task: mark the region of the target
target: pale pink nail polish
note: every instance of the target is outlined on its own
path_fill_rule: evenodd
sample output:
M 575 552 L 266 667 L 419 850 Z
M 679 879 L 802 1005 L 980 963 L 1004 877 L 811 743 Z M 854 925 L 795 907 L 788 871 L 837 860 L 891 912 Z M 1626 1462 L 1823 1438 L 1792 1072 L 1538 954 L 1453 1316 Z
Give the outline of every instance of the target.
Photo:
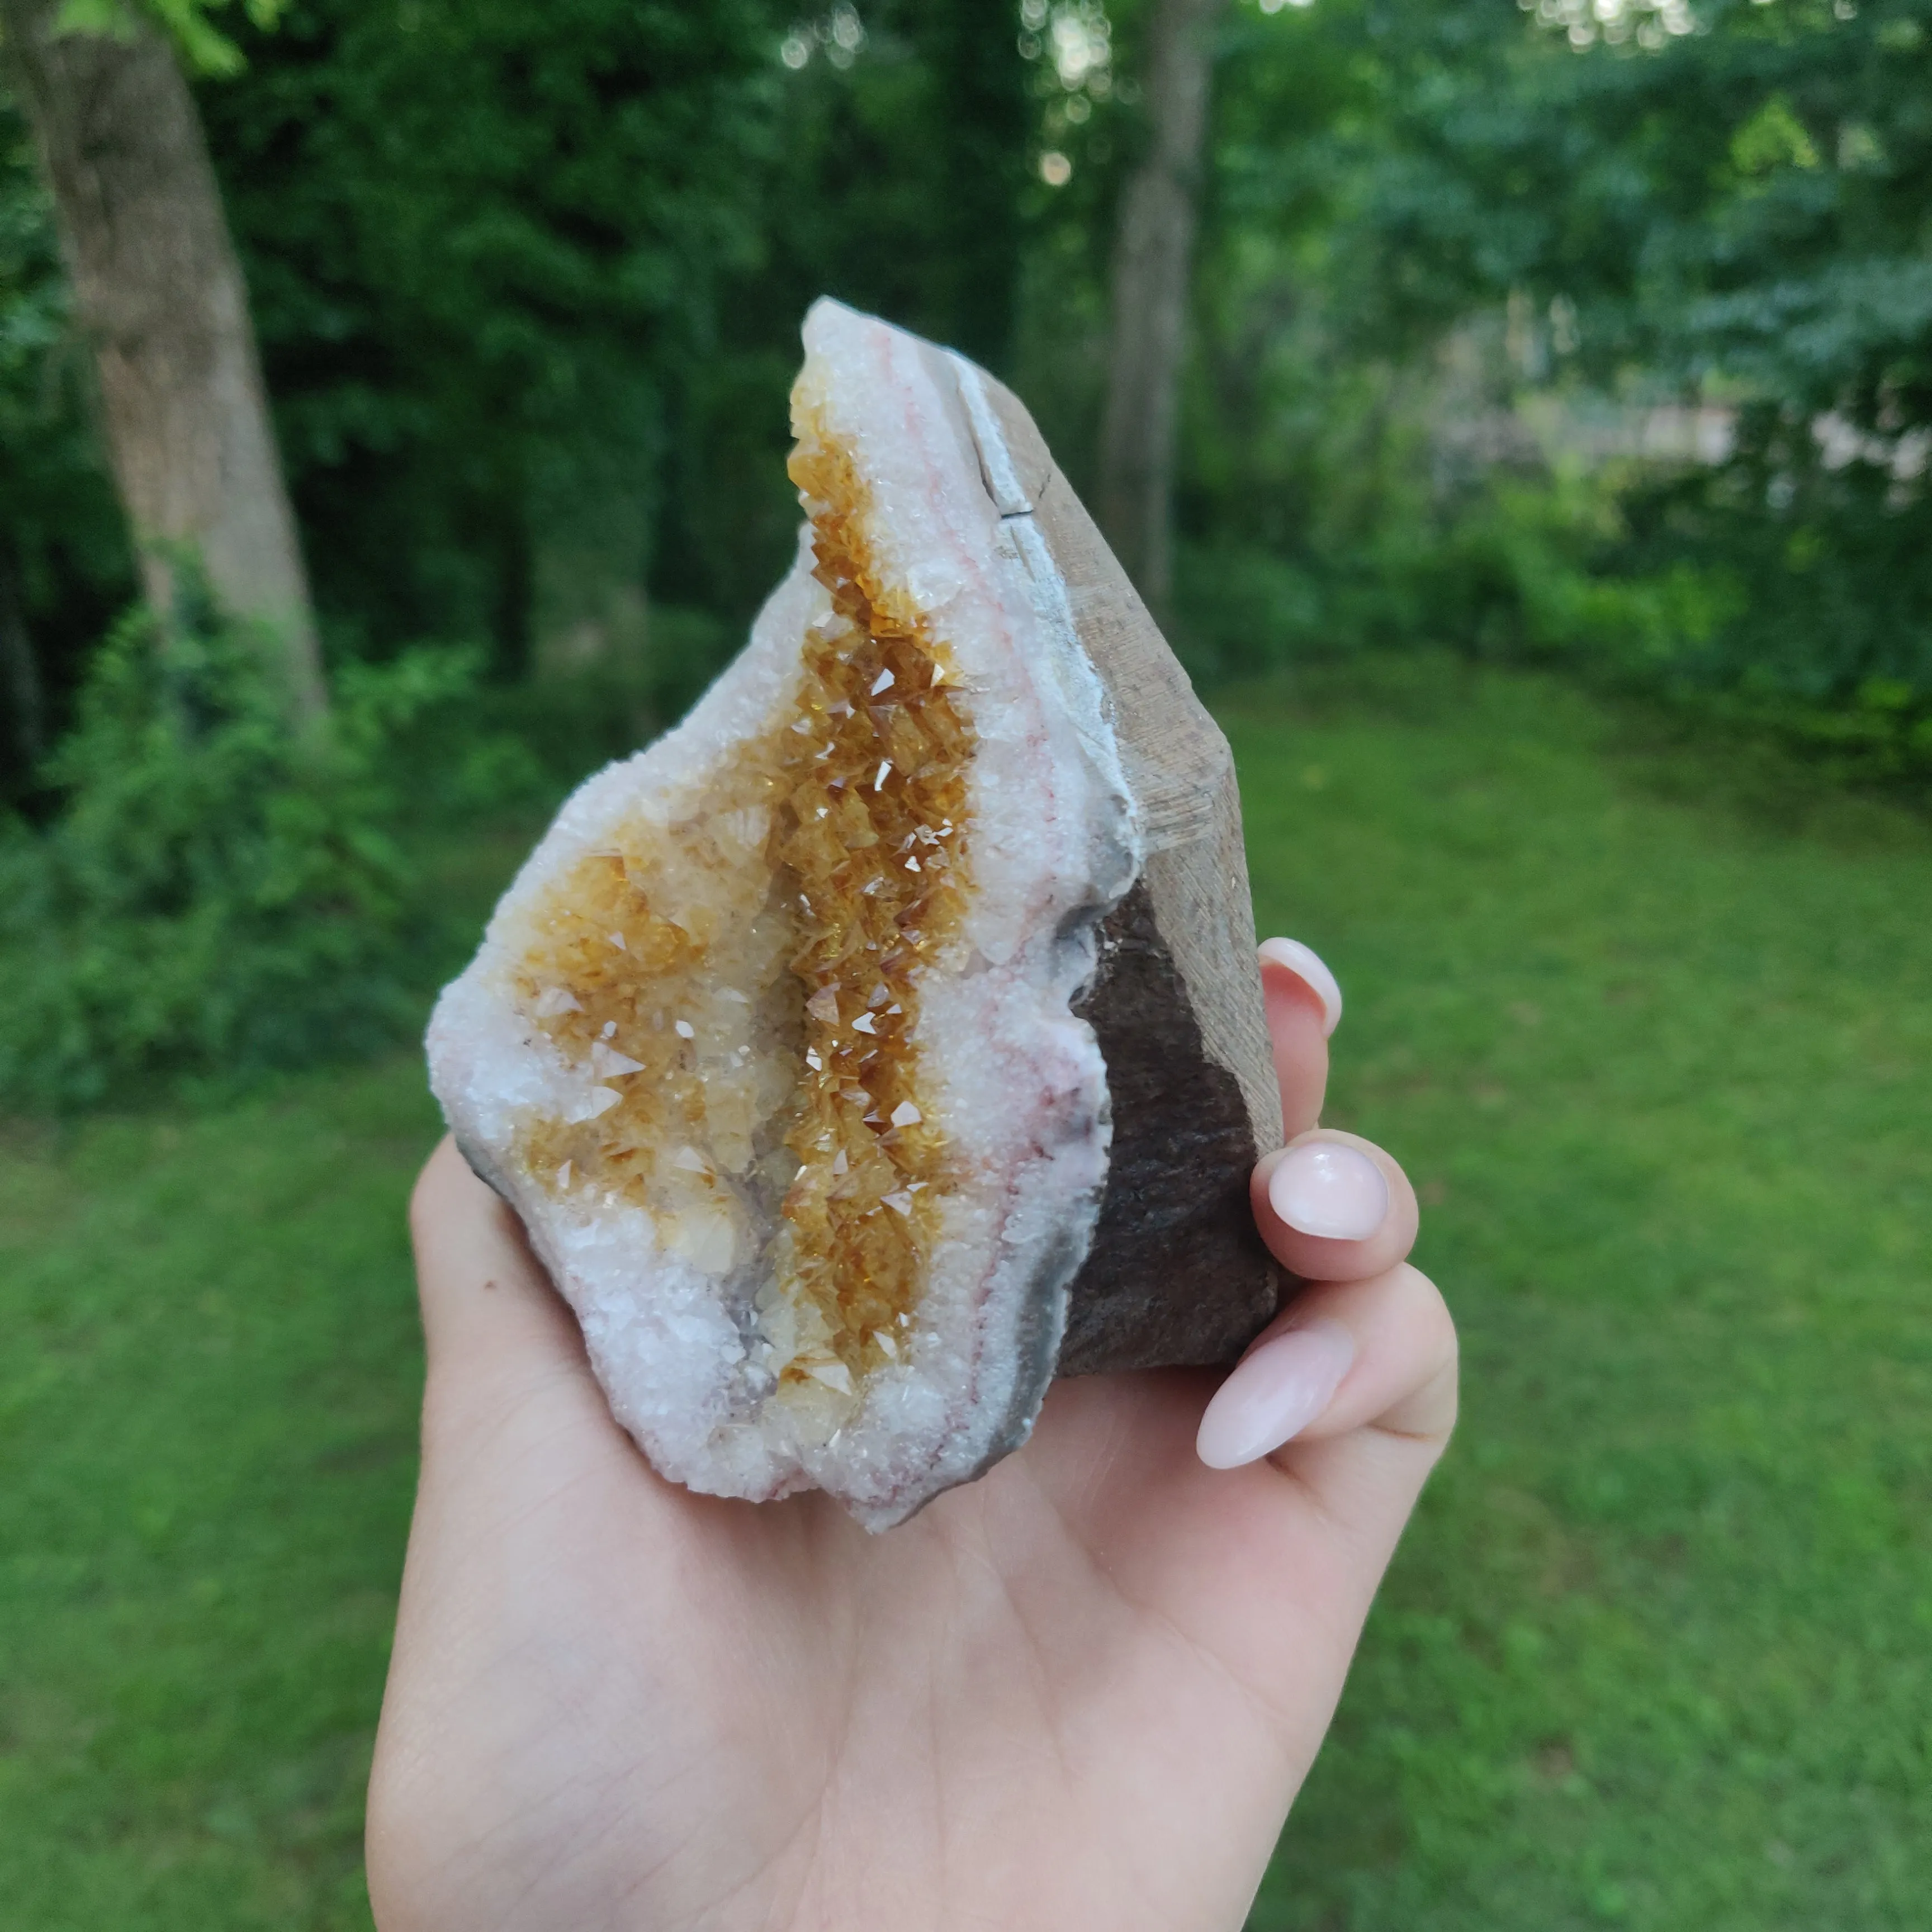
M 1258 950 L 1262 962 L 1280 965 L 1297 976 L 1317 994 L 1324 1009 L 1324 1036 L 1332 1035 L 1342 1016 L 1342 995 L 1338 981 L 1324 962 L 1309 947 L 1300 942 L 1285 938 L 1271 938 L 1262 942 Z
M 1286 1331 L 1256 1349 L 1240 1364 L 1212 1399 L 1203 1417 L 1197 1437 L 1197 1452 L 1202 1462 L 1216 1469 L 1233 1468 L 1253 1462 L 1286 1443 L 1323 1413 L 1353 1364 L 1356 1352 L 1353 1336 L 1338 1322 L 1322 1318 Z
M 1304 1234 L 1324 1238 L 1353 1240 L 1365 1240 L 1380 1228 L 1390 1209 L 1388 1183 L 1377 1164 L 1360 1150 L 1340 1142 L 1316 1140 L 1292 1148 L 1274 1168 L 1268 1180 L 1268 1199 L 1274 1210 L 1288 1226 Z

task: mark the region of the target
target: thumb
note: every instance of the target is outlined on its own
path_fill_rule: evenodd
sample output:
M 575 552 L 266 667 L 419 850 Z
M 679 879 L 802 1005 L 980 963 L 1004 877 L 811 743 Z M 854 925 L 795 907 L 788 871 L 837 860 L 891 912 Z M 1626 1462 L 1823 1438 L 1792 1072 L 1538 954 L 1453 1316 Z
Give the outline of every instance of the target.
M 539 1382 L 580 1383 L 586 1398 L 602 1409 L 575 1318 L 551 1284 L 514 1211 L 470 1169 L 451 1138 L 445 1137 L 425 1166 L 412 1195 L 410 1213 L 428 1366 L 428 1408 L 454 1402 L 464 1408 L 478 1400 L 495 1406 Z

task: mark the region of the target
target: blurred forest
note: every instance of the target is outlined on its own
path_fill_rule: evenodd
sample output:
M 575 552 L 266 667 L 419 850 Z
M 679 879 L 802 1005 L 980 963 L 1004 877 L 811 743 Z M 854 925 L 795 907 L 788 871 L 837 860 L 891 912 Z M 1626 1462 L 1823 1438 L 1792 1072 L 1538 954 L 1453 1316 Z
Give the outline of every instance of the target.
M 289 1058 L 410 1006 L 391 972 L 410 897 L 399 827 L 434 808 L 400 792 L 434 770 L 457 809 L 560 783 L 674 718 L 730 654 L 786 555 L 796 512 L 782 465 L 799 318 L 822 290 L 966 350 L 1024 394 L 1202 681 L 1405 646 L 1543 661 L 1806 745 L 1858 775 L 1911 782 L 1932 767 L 1932 2 L 1882 0 L 870 0 L 806 17 L 774 1 L 5 0 L 10 104 L 0 112 L 0 940 L 26 992 L 0 1036 L 0 1084 L 41 1098 L 76 1095 L 106 1067 Z M 100 302 L 115 274 L 58 242 L 48 88 L 125 69 L 138 52 L 154 101 L 185 74 L 213 169 L 203 279 L 246 280 L 226 350 L 245 389 L 256 341 L 272 418 L 244 452 L 267 480 L 200 515 L 142 508 Z M 224 562 L 222 524 L 266 507 L 270 590 Z M 263 652 L 235 635 L 274 607 L 296 703 L 260 689 Z M 128 962 L 158 957 L 179 967 L 138 1016 L 122 1010 Z M 166 312 L 200 300 L 185 244 Z M 272 475 L 278 446 L 299 549 Z

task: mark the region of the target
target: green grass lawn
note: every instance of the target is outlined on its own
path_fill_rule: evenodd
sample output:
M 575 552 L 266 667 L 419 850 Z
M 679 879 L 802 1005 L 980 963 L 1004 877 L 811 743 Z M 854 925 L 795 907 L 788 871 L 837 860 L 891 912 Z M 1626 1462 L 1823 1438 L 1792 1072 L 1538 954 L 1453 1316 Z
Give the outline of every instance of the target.
M 1900 811 L 1817 792 L 1739 754 L 1648 744 L 1628 720 L 1543 680 L 1420 664 L 1245 697 L 1226 710 L 1244 772 L 1261 922 L 1315 944 L 1348 990 L 1330 1118 L 1388 1142 L 1430 1203 L 1420 1258 L 1448 1290 L 1466 1338 L 1466 1421 L 1375 1615 L 1342 1712 L 1253 1918 L 1256 1932 L 1545 1932 L 1609 1924 L 1701 1932 L 1916 1932 L 1932 1918 L 1932 826 Z M 412 1062 L 401 1059 L 194 1114 L 0 1130 L 0 1924 L 24 1932 L 217 1932 L 364 1925 L 358 1816 L 408 1508 L 418 1363 L 400 1209 L 434 1121 Z
M 1376 1612 L 1335 1733 L 1292 1823 L 1255 1927 L 1544 1932 L 1609 1923 L 1697 1932 L 1918 1932 L 1932 1913 L 1932 827 L 1876 806 L 1806 795 L 1726 754 L 1645 752 L 1606 713 L 1540 682 L 1410 673 L 1370 700 L 1249 704 L 1229 718 L 1248 785 L 1249 838 L 1262 922 L 1314 943 L 1349 992 L 1330 1116 L 1397 1150 L 1430 1204 L 1418 1258 L 1446 1289 L 1466 1338 L 1466 1420 Z

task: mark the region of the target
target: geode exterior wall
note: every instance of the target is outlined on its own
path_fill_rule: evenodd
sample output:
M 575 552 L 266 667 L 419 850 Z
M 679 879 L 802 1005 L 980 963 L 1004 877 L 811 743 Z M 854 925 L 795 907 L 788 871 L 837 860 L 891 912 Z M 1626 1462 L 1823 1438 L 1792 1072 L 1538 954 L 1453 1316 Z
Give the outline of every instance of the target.
M 1082 650 L 1102 678 L 1147 854 L 1140 880 L 1103 923 L 1096 978 L 1075 1010 L 1094 1027 L 1107 1065 L 1114 1132 L 1108 1178 L 1095 1239 L 1071 1288 L 1059 1372 L 1084 1373 L 1231 1361 L 1277 1312 L 1287 1281 L 1256 1231 L 1247 1190 L 1252 1165 L 1283 1139 L 1279 1096 L 1266 1030 L 1234 765 L 1231 750 L 1103 537 L 1053 460 L 1024 406 L 999 383 L 955 357 L 963 412 L 979 447 L 986 486 L 1026 556 L 1048 559 Z

